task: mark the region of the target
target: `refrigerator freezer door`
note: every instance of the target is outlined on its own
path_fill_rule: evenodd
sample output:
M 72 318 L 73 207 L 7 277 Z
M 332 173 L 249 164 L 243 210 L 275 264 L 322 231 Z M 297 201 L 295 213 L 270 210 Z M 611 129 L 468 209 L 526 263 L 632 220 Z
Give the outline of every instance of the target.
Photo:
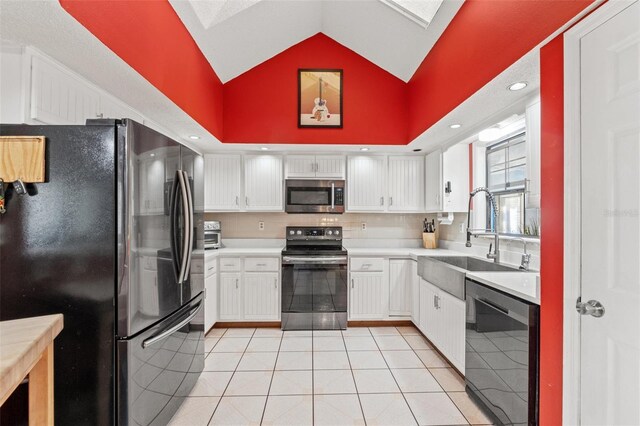
M 194 324 L 194 318 L 199 315 L 203 308 L 203 295 L 201 293 L 176 313 L 131 339 L 119 340 L 117 344 L 118 377 L 117 382 L 118 405 L 117 412 L 118 423 L 124 425 L 166 425 L 177 410 L 184 399 L 188 396 L 204 367 L 204 336 L 200 326 Z

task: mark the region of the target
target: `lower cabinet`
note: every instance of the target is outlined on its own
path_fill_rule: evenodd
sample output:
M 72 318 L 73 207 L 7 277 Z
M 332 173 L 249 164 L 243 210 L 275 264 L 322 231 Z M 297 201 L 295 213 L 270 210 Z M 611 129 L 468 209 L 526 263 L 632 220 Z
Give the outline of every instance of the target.
M 413 271 L 413 265 L 415 261 L 408 259 L 389 259 L 389 316 L 410 316 L 412 308 L 411 303 L 411 292 L 413 279 L 416 275 Z
M 388 288 L 386 276 L 386 272 L 351 272 L 350 281 L 350 304 L 349 315 L 351 319 L 383 319 L 388 316 L 389 310 Z
M 218 316 L 220 321 L 277 321 L 280 317 L 280 258 L 263 257 L 259 258 L 248 257 L 246 258 L 220 258 L 220 267 L 218 301 Z
M 418 325 L 420 321 L 420 277 L 417 270 L 417 261 L 411 259 L 411 319 L 414 324 Z
M 204 315 L 204 329 L 205 333 L 214 325 L 217 320 L 217 313 L 218 309 L 217 302 L 217 284 L 218 278 L 215 273 L 205 278 L 204 284 L 205 288 Z
M 448 360 L 460 371 L 464 371 L 465 349 L 465 319 L 466 309 L 465 302 L 455 297 L 424 280 L 420 278 L 420 313 L 419 328 Z

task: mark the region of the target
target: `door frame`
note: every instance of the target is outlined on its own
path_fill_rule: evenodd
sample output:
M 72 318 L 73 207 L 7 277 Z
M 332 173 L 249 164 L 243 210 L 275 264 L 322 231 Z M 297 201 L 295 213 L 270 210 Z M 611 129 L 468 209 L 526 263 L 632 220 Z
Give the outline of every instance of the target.
M 580 334 L 581 318 L 575 310 L 576 299 L 581 295 L 581 251 L 575 249 L 581 246 L 581 137 L 580 120 L 581 116 L 580 103 L 580 41 L 586 35 L 639 0 L 620 0 L 606 2 L 564 34 L 564 189 L 564 257 L 563 280 L 564 284 L 563 321 L 563 424 L 580 424 L 580 369 L 581 365 L 580 352 Z

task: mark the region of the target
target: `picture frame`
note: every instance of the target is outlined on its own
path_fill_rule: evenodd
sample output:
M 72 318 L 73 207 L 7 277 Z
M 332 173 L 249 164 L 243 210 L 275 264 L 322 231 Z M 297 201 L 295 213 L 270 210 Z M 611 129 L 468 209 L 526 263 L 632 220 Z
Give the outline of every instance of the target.
M 317 69 L 298 69 L 298 128 L 343 128 L 343 69 Z

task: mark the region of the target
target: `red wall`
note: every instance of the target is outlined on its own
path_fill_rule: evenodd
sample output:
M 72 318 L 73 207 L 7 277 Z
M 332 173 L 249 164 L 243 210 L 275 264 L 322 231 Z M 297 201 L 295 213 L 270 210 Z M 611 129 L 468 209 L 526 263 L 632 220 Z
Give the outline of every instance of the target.
M 224 141 L 230 143 L 301 143 L 334 144 L 378 144 L 401 145 L 407 144 L 407 92 L 405 83 L 352 51 L 321 33 L 320 33 L 303 41 L 230 81 L 224 85 Z M 297 127 L 297 68 L 343 68 L 343 129 L 314 129 Z
M 563 202 L 564 180 L 564 152 L 563 43 L 563 38 L 561 34 L 540 50 L 541 111 L 541 221 L 543 232 L 541 240 L 541 296 L 540 425 L 560 425 L 562 421 L 562 376 L 563 354 L 563 250 L 564 246 L 563 233 L 564 207 Z
M 409 140 L 413 140 L 537 45 L 590 4 L 593 0 L 549 1 L 517 1 L 467 0 L 409 81 L 409 115 L 408 130 Z
M 144 0 L 94 1 L 60 0 L 62 7 L 115 53 L 184 111 L 220 140 L 223 135 L 223 91 L 221 82 L 168 1 Z

